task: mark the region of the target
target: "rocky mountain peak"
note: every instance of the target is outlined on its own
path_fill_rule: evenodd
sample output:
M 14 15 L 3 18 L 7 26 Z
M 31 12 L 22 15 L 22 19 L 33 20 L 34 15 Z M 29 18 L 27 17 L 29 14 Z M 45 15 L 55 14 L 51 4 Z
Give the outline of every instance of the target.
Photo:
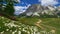
M 56 12 L 58 13 L 57 11 L 58 11 L 55 7 L 50 5 L 49 6 L 43 6 L 39 4 L 34 4 L 28 7 L 28 9 L 23 13 L 26 14 L 27 16 L 31 16 L 31 15 L 33 16 L 36 15 L 36 16 L 44 15 L 44 14 L 48 14 L 48 15 L 56 15 Z M 56 11 L 57 10 L 57 11 Z

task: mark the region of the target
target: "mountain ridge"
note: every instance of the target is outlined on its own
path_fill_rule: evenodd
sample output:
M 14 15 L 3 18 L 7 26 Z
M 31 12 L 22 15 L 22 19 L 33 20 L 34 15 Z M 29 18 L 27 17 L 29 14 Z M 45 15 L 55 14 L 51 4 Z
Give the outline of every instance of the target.
M 47 6 L 43 6 L 39 4 L 34 4 L 30 6 L 29 6 L 27 10 L 23 13 L 21 14 L 25 14 L 27 16 L 35 16 L 46 15 L 44 14 L 49 15 L 51 15 L 58 16 L 58 12 L 60 17 L 60 7 L 50 6 L 52 5 Z

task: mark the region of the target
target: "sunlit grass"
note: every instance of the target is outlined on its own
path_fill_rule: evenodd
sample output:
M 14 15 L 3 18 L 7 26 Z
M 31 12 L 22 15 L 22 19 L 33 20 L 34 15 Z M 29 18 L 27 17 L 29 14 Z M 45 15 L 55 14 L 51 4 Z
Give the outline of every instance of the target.
M 56 34 L 60 34 L 60 18 L 38 18 L 38 17 L 30 17 L 28 18 L 28 17 L 22 17 L 22 18 L 18 18 L 19 21 L 14 21 L 4 17 L 2 17 L 0 16 L 0 32 L 3 32 L 4 31 L 6 32 L 7 28 L 9 32 L 10 30 L 12 30 L 12 32 L 15 31 L 17 28 L 19 32 L 19 30 L 22 31 L 23 30 L 23 27 L 26 31 L 30 31 L 30 32 L 33 31 L 33 30 L 30 29 L 35 29 L 35 28 L 39 31 L 43 30 L 47 32 L 50 32 L 50 31 L 55 32 Z M 14 24 L 17 25 L 16 27 L 15 26 L 14 27 L 11 27 L 11 25 L 8 26 L 5 26 L 5 24 L 8 25 L 9 23 L 13 23 Z M 40 19 L 42 22 L 39 24 L 39 26 L 34 25 L 38 22 Z M 44 29 L 42 29 L 39 27 L 40 26 L 43 27 Z M 7 24 L 6 23 L 7 23 Z M 35 30 L 34 31 L 35 31 Z

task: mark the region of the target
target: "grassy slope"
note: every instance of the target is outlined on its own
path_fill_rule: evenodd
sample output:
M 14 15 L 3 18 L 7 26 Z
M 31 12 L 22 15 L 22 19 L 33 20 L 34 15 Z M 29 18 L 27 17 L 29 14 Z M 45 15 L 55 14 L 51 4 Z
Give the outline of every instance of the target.
M 48 28 L 53 29 L 57 30 L 56 31 L 56 34 L 60 34 L 60 18 L 42 18 L 42 20 L 43 22 L 41 23 L 48 26 Z M 45 27 L 46 27 L 46 26 L 45 25 Z
M 22 18 L 21 17 L 20 22 L 31 25 L 35 25 L 35 24 L 39 19 L 43 20 L 42 21 L 40 25 L 41 26 L 44 28 L 46 28 L 44 29 L 48 31 L 51 30 L 56 30 L 57 33 L 55 34 L 60 34 L 60 18 L 35 18 L 37 17 L 33 18 L 35 17 L 31 18 Z
M 18 25 L 20 23 L 27 24 L 33 26 L 31 25 L 35 25 L 36 22 L 40 19 L 42 20 L 41 24 L 39 25 L 45 28 L 44 29 L 48 31 L 53 29 L 56 30 L 56 34 L 60 34 L 60 18 L 39 18 L 34 17 L 30 18 L 22 17 L 24 18 L 19 18 L 19 19 L 18 23 L 19 21 Z M 4 26 L 4 22 L 7 23 L 9 23 L 14 20 L 10 20 L 6 18 L 0 16 L 0 27 L 3 26 Z M 4 28 L 5 28 L 6 27 L 4 27 Z M 1 29 L 0 28 L 0 30 L 1 30 Z M 2 28 L 2 30 L 3 30 L 3 29 Z

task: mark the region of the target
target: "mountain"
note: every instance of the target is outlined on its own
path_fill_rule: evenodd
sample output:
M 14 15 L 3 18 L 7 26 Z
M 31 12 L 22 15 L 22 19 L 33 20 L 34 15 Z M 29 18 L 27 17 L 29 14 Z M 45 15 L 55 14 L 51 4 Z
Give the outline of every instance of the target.
M 23 14 L 25 14 L 27 16 L 39 16 L 43 15 L 42 16 L 47 15 L 51 16 L 49 15 L 54 16 L 58 16 L 58 12 L 60 16 L 60 10 L 59 9 L 60 7 L 57 7 L 57 8 L 54 6 L 48 5 L 50 6 L 43 6 L 39 4 L 34 4 L 30 6 Z

